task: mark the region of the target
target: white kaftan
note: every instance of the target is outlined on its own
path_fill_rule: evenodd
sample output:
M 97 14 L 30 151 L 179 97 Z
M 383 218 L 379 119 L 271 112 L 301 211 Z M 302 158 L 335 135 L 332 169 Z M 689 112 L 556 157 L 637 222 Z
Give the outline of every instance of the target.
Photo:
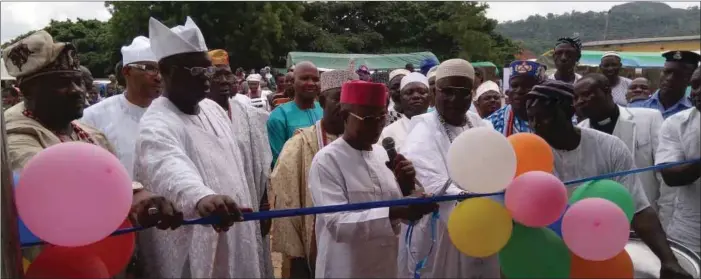
M 126 91 L 124 94 L 114 95 L 98 103 L 91 106 L 84 110 L 83 116 L 79 121 L 92 126 L 103 132 L 115 148 L 116 154 L 121 163 L 125 167 L 132 178 L 134 177 L 134 153 L 136 141 L 138 137 L 138 133 L 139 121 L 147 109 L 130 103 L 125 97 Z
M 581 131 L 581 138 L 579 146 L 574 149 L 569 151 L 565 150 L 552 149 L 554 157 L 554 175 L 565 182 L 582 178 L 587 178 L 617 172 L 627 171 L 636 168 L 632 154 L 625 143 L 617 137 L 593 129 L 585 128 L 579 128 Z M 619 176 L 611 179 L 621 184 L 628 189 L 633 198 L 635 205 L 635 214 L 650 206 L 649 202 L 637 175 L 631 175 Z M 570 195 L 580 184 L 566 186 Z
M 390 222 L 388 207 L 367 210 L 351 211 L 317 215 L 315 230 L 318 246 L 315 278 L 395 278 L 397 271 L 396 264 L 399 227 L 398 222 Z M 311 165 L 308 182 L 314 206 L 324 206 L 395 199 L 401 198 L 402 194 L 393 174 L 385 165 L 388 158 L 385 150 L 378 145 L 373 145 L 373 151 L 362 151 L 354 149 L 343 138 L 339 138 L 322 149 L 315 155 Z
M 383 139 L 390 137 L 394 140 L 395 144 L 395 148 L 397 152 L 400 152 L 403 144 L 410 130 L 411 121 L 403 113 L 400 118 L 393 123 L 384 128 L 382 132 L 378 141 L 378 144 L 381 144 Z
M 136 148 L 135 178 L 144 184 L 145 188 L 170 200 L 183 212 L 186 219 L 198 218 L 196 207 L 198 201 L 208 195 L 219 194 L 231 196 L 240 207 L 255 208 L 242 165 L 242 155 L 237 145 L 230 122 L 224 110 L 213 101 L 206 99 L 199 103 L 200 111 L 197 115 L 185 115 L 167 98 L 161 97 L 153 101 L 141 120 Z M 242 222 L 236 224 L 227 232 L 217 233 L 209 226 L 183 226 L 174 231 L 148 230 L 141 234 L 145 261 L 149 263 L 145 272 L 149 278 L 261 278 L 261 269 L 259 265 L 258 243 L 255 236 L 260 234 L 256 222 Z
M 663 123 L 660 132 L 660 140 L 655 160 L 655 164 L 678 162 L 694 159 L 701 157 L 701 114 L 698 109 L 692 107 L 667 118 Z M 701 253 L 701 207 L 700 203 L 701 193 L 701 178 L 688 185 L 679 187 L 671 187 L 678 190 L 672 219 L 667 229 L 667 233 L 670 238 L 688 247 L 697 253 Z
M 232 99 L 229 100 L 233 131 L 239 147 L 243 156 L 243 164 L 247 181 L 251 195 L 251 200 L 254 201 L 253 206 L 254 211 L 259 211 L 259 206 L 269 182 L 270 168 L 272 161 L 272 154 L 268 140 L 266 124 L 269 116 L 268 112 L 244 104 Z M 255 234 L 260 244 L 259 249 L 261 273 L 262 278 L 273 278 L 274 276 L 270 250 L 270 236 L 263 237 L 259 234 Z M 261 224 L 257 220 L 256 223 Z
M 403 227 L 400 239 L 400 249 L 398 259 L 398 278 L 413 278 L 416 262 L 428 256 L 425 266 L 420 272 L 421 278 L 500 278 L 500 272 L 497 255 L 486 258 L 475 258 L 464 255 L 453 245 L 448 235 L 447 226 L 447 221 L 457 202 L 441 202 L 440 207 L 440 218 L 436 224 L 436 238 L 432 253 L 428 255 L 431 244 L 431 216 L 425 216 L 415 226 L 411 243 L 410 251 L 407 251 L 407 244 L 403 239 L 407 229 Z M 452 139 L 469 128 L 441 124 L 437 112 L 433 111 L 412 118 L 412 128 L 402 148 L 402 152 L 414 165 L 416 172 L 416 177 L 423 186 L 426 193 L 438 193 L 449 177 L 447 167 L 447 155 L 451 142 L 445 130 L 449 130 Z M 491 127 L 491 123 L 483 120 L 475 113 L 468 112 L 467 114 L 473 127 Z M 453 196 L 464 192 L 453 183 L 445 193 Z

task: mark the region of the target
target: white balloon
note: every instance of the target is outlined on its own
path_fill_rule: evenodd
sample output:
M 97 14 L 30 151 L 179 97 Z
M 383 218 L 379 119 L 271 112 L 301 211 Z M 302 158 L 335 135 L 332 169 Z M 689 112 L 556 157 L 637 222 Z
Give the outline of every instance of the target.
M 464 190 L 473 193 L 492 193 L 504 190 L 513 179 L 516 171 L 517 164 L 516 155 L 509 141 L 500 133 L 488 127 L 479 127 L 464 131 L 454 140 L 449 149 L 447 160 L 450 178 Z

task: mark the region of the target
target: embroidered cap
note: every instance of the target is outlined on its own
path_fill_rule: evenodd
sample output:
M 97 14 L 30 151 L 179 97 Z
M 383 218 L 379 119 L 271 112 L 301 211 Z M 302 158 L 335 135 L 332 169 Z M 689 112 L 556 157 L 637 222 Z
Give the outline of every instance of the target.
M 208 53 L 213 65 L 230 65 L 229 58 L 227 51 L 220 49 L 216 49 L 208 52 Z
M 158 61 L 152 51 L 151 48 L 150 40 L 143 36 L 139 36 L 134 38 L 131 44 L 127 46 L 123 46 L 121 49 L 123 65 L 127 65 L 136 62 L 158 62 Z
M 359 80 L 358 74 L 352 72 L 347 70 L 334 70 L 332 71 L 322 72 L 320 75 L 320 92 L 323 92 L 327 90 L 337 88 L 341 88 L 343 84 L 348 81 L 355 80 Z
M 438 66 L 435 76 L 437 81 L 445 77 L 455 76 L 466 77 L 474 81 L 475 74 L 475 70 L 471 63 L 463 59 L 451 59 L 445 61 Z
M 531 76 L 539 80 L 543 79 L 545 76 L 546 66 L 537 62 L 524 60 L 517 60 L 512 62 L 511 62 L 509 66 L 511 70 L 510 80 L 517 76 L 525 75 L 526 76 Z
M 184 25 L 179 25 L 170 29 L 157 20 L 151 17 L 149 20 L 149 35 L 151 43 L 151 48 L 157 60 L 177 54 L 197 52 L 207 52 L 208 50 L 202 34 L 199 28 L 189 16 L 188 16 Z
M 387 106 L 388 94 L 386 86 L 380 83 L 375 83 L 357 80 L 347 82 L 342 85 L 341 96 L 340 102 L 344 104 L 361 105 L 383 107 Z
M 405 76 L 411 73 L 411 72 L 405 69 L 397 69 L 390 72 L 388 82 L 390 82 L 396 77 L 400 75 L 404 75 Z
M 16 78 L 18 83 L 21 83 L 41 75 L 56 73 L 80 73 L 80 65 L 76 49 L 72 44 L 60 42 L 56 43 L 48 32 L 42 30 L 36 32 L 25 38 L 13 44 L 2 51 L 2 55 L 8 74 Z
M 482 95 L 488 92 L 494 91 L 500 94 L 501 96 L 501 91 L 497 83 L 494 82 L 490 80 L 488 80 L 484 82 L 476 89 L 476 92 L 473 98 L 473 101 L 477 101 L 481 95 Z
M 250 74 L 246 79 L 246 81 L 259 82 L 262 80 L 262 76 L 259 74 Z

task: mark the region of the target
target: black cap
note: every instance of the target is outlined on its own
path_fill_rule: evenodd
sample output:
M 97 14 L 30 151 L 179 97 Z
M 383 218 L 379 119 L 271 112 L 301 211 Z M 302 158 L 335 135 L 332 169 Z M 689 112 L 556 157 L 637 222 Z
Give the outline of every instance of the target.
M 675 50 L 673 51 L 669 51 L 662 54 L 662 55 L 666 60 L 668 62 L 680 62 L 688 64 L 697 65 L 701 59 L 701 55 L 691 51 L 679 51 Z

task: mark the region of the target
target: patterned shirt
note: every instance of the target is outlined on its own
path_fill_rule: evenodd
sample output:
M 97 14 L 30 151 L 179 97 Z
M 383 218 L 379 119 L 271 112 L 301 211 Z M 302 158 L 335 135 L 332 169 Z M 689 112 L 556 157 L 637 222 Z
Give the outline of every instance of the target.
M 494 129 L 498 131 L 506 136 L 517 133 L 522 132 L 531 132 L 530 128 L 527 121 L 521 119 L 514 115 L 511 119 L 512 112 L 511 105 L 508 105 L 496 111 L 486 118 L 486 119 L 490 121 L 494 127 Z M 509 124 L 509 118 L 513 123 L 511 129 L 507 128 Z

